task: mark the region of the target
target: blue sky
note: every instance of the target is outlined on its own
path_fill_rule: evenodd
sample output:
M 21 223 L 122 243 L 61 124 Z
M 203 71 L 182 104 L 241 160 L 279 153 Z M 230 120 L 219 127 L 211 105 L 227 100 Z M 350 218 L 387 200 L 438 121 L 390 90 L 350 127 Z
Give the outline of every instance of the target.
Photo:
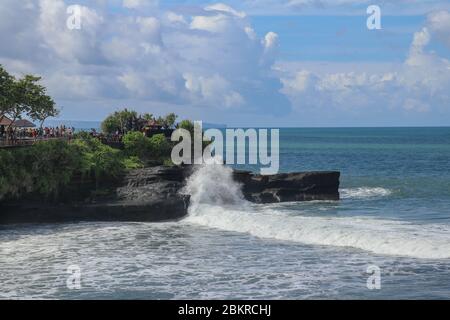
M 450 1 L 430 0 L 420 1 L 286 0 L 203 1 L 197 0 L 173 0 L 165 1 L 143 0 L 26 0 L 22 1 L 4 0 L 0 5 L 0 36 L 9 46 L 0 47 L 0 63 L 17 76 L 27 73 L 39 74 L 62 110 L 60 118 L 78 120 L 100 120 L 113 110 L 126 107 L 158 115 L 174 111 L 182 117 L 239 126 L 409 126 L 450 125 Z M 368 30 L 366 26 L 366 7 L 375 3 L 381 7 L 382 30 Z M 80 5 L 82 26 L 80 30 L 68 30 L 67 25 L 67 6 Z
M 283 60 L 332 61 L 344 62 L 365 61 L 391 61 L 400 62 L 404 60 L 410 46 L 414 32 L 420 28 L 426 19 L 422 16 L 404 16 L 396 17 L 388 16 L 382 19 L 382 29 L 377 31 L 369 31 L 366 27 L 366 15 L 359 16 L 295 16 L 291 17 L 281 16 L 256 16 L 251 19 L 257 33 L 261 36 L 272 30 L 279 35 L 280 47 L 279 58 Z

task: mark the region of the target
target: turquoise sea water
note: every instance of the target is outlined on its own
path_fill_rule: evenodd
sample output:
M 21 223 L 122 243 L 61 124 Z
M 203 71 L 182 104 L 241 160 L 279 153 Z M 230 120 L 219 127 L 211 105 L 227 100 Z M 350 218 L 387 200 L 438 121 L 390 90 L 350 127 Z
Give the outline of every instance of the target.
M 365 216 L 370 215 L 426 222 L 434 220 L 450 221 L 450 127 L 442 128 L 323 128 L 281 129 L 280 138 L 280 172 L 319 170 L 337 170 L 341 172 L 341 188 L 345 190 L 342 195 L 348 202 L 355 201 L 361 205 L 348 206 L 348 208 L 340 207 L 334 214 L 359 214 L 363 209 Z M 238 166 L 243 169 L 257 170 L 249 166 Z M 351 193 L 359 193 L 360 197 L 351 197 Z
M 341 299 L 358 298 L 367 299 L 424 298 L 450 299 L 450 128 L 317 128 L 313 129 L 280 129 L 280 155 L 281 171 L 341 170 L 341 201 L 256 205 L 247 203 L 239 198 L 239 187 L 230 182 L 228 170 L 204 170 L 192 178 L 188 185 L 193 199 L 189 217 L 178 223 L 86 223 L 51 225 L 0 226 L 0 298 L 119 298 L 160 299 L 169 298 L 192 299 L 222 298 L 293 299 Z M 76 264 L 81 270 L 81 288 L 72 290 L 67 287 L 67 267 Z M 369 290 L 367 284 L 369 266 L 377 266 L 381 273 L 381 289 Z

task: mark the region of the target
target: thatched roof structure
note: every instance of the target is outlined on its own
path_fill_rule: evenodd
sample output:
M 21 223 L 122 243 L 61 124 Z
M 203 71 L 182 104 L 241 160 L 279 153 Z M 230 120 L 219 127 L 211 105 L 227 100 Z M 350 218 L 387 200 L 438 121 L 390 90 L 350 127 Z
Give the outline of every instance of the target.
M 23 128 L 31 128 L 36 127 L 36 125 L 28 120 L 24 119 L 18 119 L 20 120 L 16 120 L 13 124 L 14 127 Z
M 9 126 L 12 122 L 12 120 L 11 120 L 7 117 L 6 116 L 2 116 L 1 118 L 0 116 L 0 125 L 7 126 Z

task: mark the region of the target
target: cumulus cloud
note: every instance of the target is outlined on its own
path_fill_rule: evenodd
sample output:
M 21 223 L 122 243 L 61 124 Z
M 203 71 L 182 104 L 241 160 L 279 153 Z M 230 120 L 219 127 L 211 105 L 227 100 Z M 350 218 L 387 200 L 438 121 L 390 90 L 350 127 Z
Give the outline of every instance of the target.
M 371 0 L 229 0 L 235 7 L 245 11 L 250 14 L 292 15 L 292 13 L 309 15 L 320 14 L 324 14 L 324 9 L 326 9 L 326 14 L 337 15 L 335 14 L 354 15 L 359 15 L 366 10 L 368 6 L 373 4 L 378 5 L 382 8 L 382 13 L 392 15 L 403 15 L 401 14 L 415 15 L 426 14 L 432 10 L 450 10 L 450 3 L 446 0 L 438 0 L 416 1 L 411 5 L 411 0 L 386 0 L 375 2 Z
M 98 117 L 128 103 L 149 106 L 163 106 L 172 111 L 174 106 L 199 110 L 198 114 L 229 112 L 234 118 L 244 115 L 287 115 L 294 109 L 297 115 L 306 110 L 320 110 L 322 114 L 359 112 L 371 110 L 394 111 L 420 114 L 449 106 L 450 62 L 429 49 L 431 42 L 439 41 L 450 48 L 450 12 L 443 10 L 430 13 L 424 26 L 414 34 L 405 62 L 393 68 L 369 70 L 366 65 L 351 66 L 339 71 L 319 71 L 311 67 L 297 67 L 293 64 L 276 62 L 280 38 L 274 31 L 258 37 L 245 11 L 222 3 L 184 11 L 138 10 L 155 6 L 156 1 L 130 0 L 119 1 L 125 9 L 112 14 L 102 6 L 81 6 L 82 26 L 80 30 L 71 30 L 66 26 L 68 4 L 62 0 L 3 0 L 0 15 L 0 35 L 5 45 L 0 47 L 0 63 L 16 74 L 33 73 L 42 75 L 50 92 L 59 101 L 72 101 L 72 106 L 87 105 L 106 100 L 108 105 Z
M 258 109 L 273 114 L 289 110 L 289 102 L 279 91 L 282 83 L 272 74 L 271 65 L 274 61 L 272 50 L 275 46 L 277 37 L 275 33 L 269 33 L 262 39 L 258 38 L 245 13 L 221 3 L 207 6 L 192 15 L 160 10 L 152 12 L 136 10 L 111 15 L 103 6 L 91 7 L 81 6 L 81 30 L 70 30 L 66 25 L 68 4 L 62 0 L 17 1 L 5 0 L 0 17 L 0 35 L 7 36 L 14 30 L 20 30 L 11 39 L 14 47 L 4 46 L 0 47 L 0 62 L 16 72 L 32 72 L 42 74 L 51 93 L 59 99 L 70 99 L 79 101 L 109 99 L 135 100 L 167 104 L 183 105 L 216 110 L 236 109 L 246 113 Z M 125 0 L 121 3 L 125 9 L 137 9 L 154 5 L 156 1 Z M 19 19 L 25 15 L 27 20 Z M 24 42 L 17 41 L 22 37 Z
M 145 7 L 150 7 L 159 5 L 157 0 L 123 0 L 123 7 L 131 9 L 137 9 Z
M 445 10 L 441 10 L 432 13 L 428 15 L 428 23 L 429 27 L 436 35 L 446 46 L 450 48 L 450 12 Z
M 441 12 L 437 14 L 429 14 L 427 25 L 414 34 L 409 53 L 404 63 L 393 70 L 375 72 L 361 71 L 339 72 L 316 72 L 303 68 L 293 73 L 287 73 L 285 68 L 281 74 L 283 85 L 282 92 L 289 96 L 294 106 L 299 110 L 311 108 L 333 109 L 339 111 L 366 110 L 395 111 L 400 109 L 406 112 L 428 112 L 436 108 L 447 108 L 450 101 L 450 62 L 426 49 L 433 37 L 445 31 L 442 27 L 446 22 L 447 15 Z M 365 68 L 358 65 L 358 69 Z M 444 37 L 444 41 L 448 38 Z
M 222 3 L 216 3 L 218 4 L 209 5 L 205 7 L 205 10 L 208 11 L 213 11 L 229 13 L 235 16 L 240 18 L 244 18 L 246 17 L 246 13 L 242 11 L 238 11 L 227 5 Z

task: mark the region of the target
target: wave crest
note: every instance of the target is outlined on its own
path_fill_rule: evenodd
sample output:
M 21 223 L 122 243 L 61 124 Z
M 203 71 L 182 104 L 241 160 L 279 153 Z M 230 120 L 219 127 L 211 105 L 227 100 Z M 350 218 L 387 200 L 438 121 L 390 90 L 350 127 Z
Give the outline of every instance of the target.
M 298 211 L 287 214 L 276 210 L 271 206 L 255 206 L 244 200 L 239 185 L 232 180 L 232 170 L 224 166 L 216 165 L 200 167 L 189 180 L 185 191 L 191 195 L 191 204 L 189 208 L 189 215 L 185 220 L 186 222 L 231 231 L 247 233 L 257 237 L 297 242 L 305 244 L 356 248 L 384 255 L 394 255 L 430 259 L 443 259 L 450 258 L 450 227 L 445 225 L 415 225 L 400 221 L 359 217 L 321 217 L 299 216 Z
M 340 195 L 341 199 L 360 199 L 369 198 L 384 197 L 388 196 L 392 194 L 391 190 L 380 187 L 360 187 L 356 188 L 344 188 L 340 190 Z

